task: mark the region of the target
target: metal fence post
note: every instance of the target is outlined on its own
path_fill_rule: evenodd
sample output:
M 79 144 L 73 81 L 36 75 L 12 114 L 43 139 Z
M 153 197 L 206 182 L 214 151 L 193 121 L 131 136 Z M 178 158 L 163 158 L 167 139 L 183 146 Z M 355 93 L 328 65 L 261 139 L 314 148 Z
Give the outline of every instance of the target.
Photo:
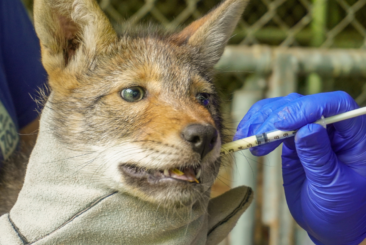
M 312 34 L 311 46 L 318 47 L 324 42 L 326 33 L 327 13 L 327 0 L 313 0 L 313 4 L 312 19 L 311 27 L 313 35 Z M 316 73 L 310 73 L 307 78 L 307 94 L 311 94 L 320 93 L 322 86 L 322 78 Z
M 264 168 L 263 205 L 263 223 L 270 225 L 270 245 L 294 245 L 294 222 L 288 209 L 285 199 L 282 185 L 281 158 L 281 153 L 282 147 L 278 147 L 275 151 L 264 157 Z M 296 91 L 296 85 L 298 66 L 297 58 L 289 54 L 283 53 L 279 50 L 275 52 L 273 62 L 273 72 L 269 82 L 269 88 L 267 97 L 275 97 L 284 96 L 292 92 Z
M 232 113 L 232 117 L 236 127 L 247 112 L 254 103 L 263 98 L 263 91 L 265 84 L 265 79 L 259 75 L 255 75 L 246 80 L 244 87 L 234 93 Z M 235 163 L 233 167 L 232 186 L 233 187 L 244 185 L 252 187 L 255 194 L 257 178 L 257 157 L 253 156 L 249 151 L 235 152 Z M 239 220 L 237 224 L 231 233 L 231 245 L 248 245 L 253 244 L 255 217 L 255 199 L 253 202 Z
M 318 47 L 324 42 L 326 33 L 327 8 L 327 0 L 313 0 L 313 2 L 312 9 L 313 7 L 312 16 L 312 21 L 311 25 L 313 36 L 312 34 L 312 38 L 311 45 L 317 47 Z

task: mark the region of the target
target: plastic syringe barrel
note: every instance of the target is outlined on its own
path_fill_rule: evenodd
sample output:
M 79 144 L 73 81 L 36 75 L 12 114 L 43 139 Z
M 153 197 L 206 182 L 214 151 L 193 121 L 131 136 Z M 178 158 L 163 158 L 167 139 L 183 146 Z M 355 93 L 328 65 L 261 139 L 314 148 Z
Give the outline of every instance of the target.
M 228 143 L 224 145 L 223 146 L 221 150 L 220 155 L 225 155 L 234 152 L 251 148 L 260 145 L 291 137 L 295 135 L 297 131 L 288 131 L 274 130 L 276 131 L 268 132 L 249 137 L 239 140 Z

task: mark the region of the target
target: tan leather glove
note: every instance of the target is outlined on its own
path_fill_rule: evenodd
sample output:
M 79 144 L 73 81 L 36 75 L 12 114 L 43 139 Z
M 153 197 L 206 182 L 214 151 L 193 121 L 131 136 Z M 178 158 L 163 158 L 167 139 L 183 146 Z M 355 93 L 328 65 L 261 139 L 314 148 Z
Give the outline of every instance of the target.
M 52 113 L 51 109 L 45 108 L 42 114 L 39 136 L 28 166 L 25 182 L 15 205 L 9 213 L 4 215 L 0 218 L 0 245 L 25 244 L 127 244 L 131 245 L 156 244 L 178 245 L 199 244 L 217 244 L 226 237 L 240 216 L 249 205 L 253 195 L 251 189 L 247 187 L 239 187 L 211 200 L 204 200 L 200 208 L 197 204 L 190 207 L 168 208 L 144 201 L 138 198 L 122 192 L 117 192 L 86 172 L 80 168 L 94 156 L 83 155 L 63 145 L 55 137 L 48 128 L 47 123 Z

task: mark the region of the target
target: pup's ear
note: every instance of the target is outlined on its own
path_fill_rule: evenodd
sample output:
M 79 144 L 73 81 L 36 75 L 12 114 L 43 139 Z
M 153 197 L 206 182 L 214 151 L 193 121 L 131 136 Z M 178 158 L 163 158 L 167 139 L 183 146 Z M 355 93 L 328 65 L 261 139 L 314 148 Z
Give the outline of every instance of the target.
M 107 51 L 110 44 L 116 41 L 117 36 L 109 21 L 94 0 L 35 0 L 34 7 L 34 12 L 35 28 L 41 43 L 42 57 L 43 64 L 50 76 L 50 86 L 58 84 L 52 84 L 52 75 L 55 76 L 62 71 L 65 74 L 72 75 L 91 67 L 96 56 Z M 64 79 L 63 83 L 64 88 L 73 86 Z
M 224 50 L 225 46 L 236 26 L 244 10 L 248 0 L 225 0 L 222 4 L 205 16 L 195 21 L 179 33 L 173 36 L 173 41 L 179 45 L 186 44 L 200 48 L 199 51 L 203 56 L 203 58 L 209 67 L 213 67 L 219 60 Z

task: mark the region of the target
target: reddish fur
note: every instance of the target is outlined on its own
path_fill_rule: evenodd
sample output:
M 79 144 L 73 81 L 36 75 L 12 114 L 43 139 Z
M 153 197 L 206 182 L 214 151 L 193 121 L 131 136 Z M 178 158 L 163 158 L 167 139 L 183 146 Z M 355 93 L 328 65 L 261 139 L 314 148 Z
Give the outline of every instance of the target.
M 210 15 L 211 14 L 207 15 L 198 20 L 197 20 L 190 24 L 190 25 L 180 32 L 172 37 L 171 41 L 176 44 L 179 45 L 181 45 L 187 42 L 188 42 L 189 38 L 204 24 L 205 24 L 208 19 Z
M 118 146 L 127 142 L 138 143 L 144 157 L 139 163 L 145 168 L 149 168 L 151 163 L 141 162 L 155 153 L 164 157 L 160 163 L 163 168 L 173 168 L 201 164 L 206 183 L 197 186 L 187 185 L 182 193 L 182 187 L 162 184 L 151 185 L 144 180 L 128 179 L 124 184 L 134 190 L 131 194 L 153 202 L 158 202 L 168 197 L 170 201 L 179 203 L 192 201 L 205 197 L 217 174 L 220 165 L 219 150 L 221 142 L 217 141 L 214 149 L 203 159 L 181 135 L 182 130 L 191 124 L 211 125 L 217 129 L 219 137 L 222 141 L 222 124 L 219 109 L 219 102 L 212 83 L 213 67 L 218 60 L 245 6 L 245 0 L 227 0 L 208 15 L 194 22 L 180 33 L 169 35 L 146 32 L 128 33 L 118 37 L 108 20 L 94 0 L 36 0 L 34 6 L 36 31 L 41 41 L 42 61 L 49 76 L 49 84 L 52 89 L 52 98 L 47 104 L 53 111 L 49 124 L 49 130 L 57 140 L 75 150 L 87 151 L 94 147 Z M 138 85 L 147 91 L 145 98 L 137 102 L 128 102 L 121 98 L 121 90 Z M 196 97 L 198 93 L 209 93 L 211 97 L 209 106 L 202 105 Z M 116 170 L 126 162 L 114 162 Z

